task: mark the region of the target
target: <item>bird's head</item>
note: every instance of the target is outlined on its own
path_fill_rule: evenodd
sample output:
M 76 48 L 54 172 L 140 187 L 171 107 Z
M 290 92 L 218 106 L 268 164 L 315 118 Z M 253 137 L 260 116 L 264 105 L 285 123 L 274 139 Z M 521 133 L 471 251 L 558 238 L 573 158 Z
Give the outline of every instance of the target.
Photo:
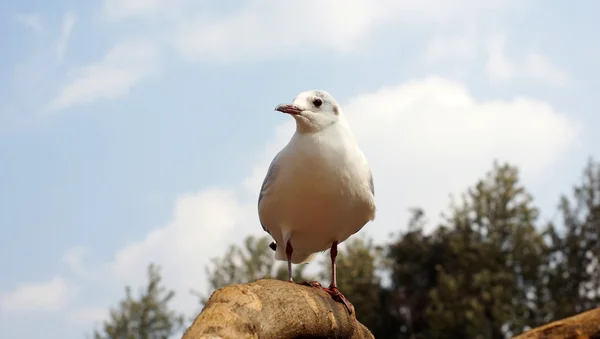
M 276 106 L 275 110 L 289 114 L 296 120 L 298 131 L 304 133 L 312 133 L 320 131 L 339 122 L 342 118 L 342 112 L 340 106 L 330 94 L 321 90 L 313 90 L 299 93 L 295 98 L 291 104 L 281 104 Z

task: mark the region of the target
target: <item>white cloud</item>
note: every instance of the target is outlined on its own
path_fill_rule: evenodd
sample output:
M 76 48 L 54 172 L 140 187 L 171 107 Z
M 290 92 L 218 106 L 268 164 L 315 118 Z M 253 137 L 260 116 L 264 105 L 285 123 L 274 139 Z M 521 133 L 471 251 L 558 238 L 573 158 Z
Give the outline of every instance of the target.
M 435 35 L 426 47 L 421 60 L 427 64 L 451 63 L 460 73 L 469 69 L 479 71 L 480 64 L 478 60 L 481 56 L 485 57 L 484 72 L 493 83 L 507 83 L 514 80 L 530 79 L 558 86 L 568 85 L 571 81 L 570 76 L 551 62 L 548 58 L 537 52 L 530 51 L 521 57 L 516 57 L 507 52 L 507 40 L 505 34 L 499 33 L 492 34 L 485 39 L 481 38 L 482 34 L 472 27 L 466 26 L 470 28 L 457 33 L 444 33 Z
M 6 295 L 2 296 L 1 301 L 2 310 L 6 312 L 11 311 L 55 311 L 61 309 L 65 304 L 69 296 L 69 287 L 62 277 L 57 276 L 48 281 L 39 283 L 27 283 L 19 285 L 14 291 Z
M 529 52 L 525 59 L 525 70 L 530 77 L 549 82 L 556 85 L 567 85 L 571 82 L 569 75 L 555 65 L 547 58 L 535 52 Z
M 381 228 L 407 218 L 406 208 L 413 206 L 424 206 L 427 212 L 434 217 L 447 206 L 448 198 L 445 193 L 460 193 L 489 169 L 494 159 L 510 162 L 520 167 L 525 177 L 530 178 L 545 170 L 564 154 L 577 135 L 579 126 L 564 115 L 556 111 L 547 103 L 534 99 L 518 97 L 510 101 L 495 101 L 477 102 L 463 85 L 443 79 L 435 77 L 382 89 L 378 92 L 361 96 L 349 103 L 345 111 L 373 167 L 379 202 L 379 224 Z
M 304 14 L 308 11 L 313 11 L 317 17 L 332 7 L 327 7 L 333 4 L 334 8 L 344 10 L 339 4 L 345 4 L 348 11 L 343 14 L 354 13 L 357 8 L 368 6 L 380 12 L 394 11 L 401 16 L 397 19 L 412 23 L 452 21 L 461 18 L 469 17 L 478 12 L 487 11 L 494 12 L 521 7 L 528 1 L 502 0 L 492 0 L 484 2 L 473 0 L 457 0 L 451 3 L 443 0 L 376 0 L 372 1 L 356 0 L 343 1 L 337 0 L 329 1 L 326 7 L 319 7 L 322 3 L 312 0 L 302 2 L 305 9 L 301 9 L 299 13 L 293 14 Z M 206 9 L 210 2 L 199 3 L 187 0 L 104 0 L 103 5 L 104 16 L 114 19 L 149 18 L 170 10 L 174 13 L 176 8 L 198 12 L 202 9 Z M 240 4 L 244 9 L 263 8 L 270 6 L 279 6 L 279 2 L 263 0 L 245 0 Z M 327 15 L 334 23 L 344 19 Z M 278 7 L 276 13 L 286 14 L 279 11 L 290 7 Z M 301 7 L 293 5 L 296 9 Z M 180 14 L 185 11 L 178 11 Z M 263 14 L 267 17 L 268 13 Z
M 497 34 L 490 38 L 487 44 L 487 48 L 488 58 L 486 63 L 485 70 L 492 80 L 508 80 L 514 78 L 516 74 L 516 67 L 513 61 L 508 58 L 505 53 L 505 49 L 506 39 L 504 34 Z
M 91 307 L 89 308 L 81 309 L 71 313 L 68 316 L 68 321 L 75 324 L 88 326 L 101 323 L 103 321 L 108 318 L 109 310 L 105 308 L 99 307 Z
M 505 0 L 492 0 L 484 2 L 472 0 L 458 0 L 451 3 L 441 0 L 347 0 L 287 2 L 260 0 L 245 0 L 235 9 L 219 7 L 215 2 L 196 2 L 188 0 L 102 0 L 102 16 L 109 21 L 144 19 L 150 24 L 142 27 L 143 33 L 153 38 L 148 41 L 120 42 L 100 61 L 76 70 L 70 82 L 63 87 L 44 109 L 46 113 L 86 104 L 102 99 L 112 99 L 127 95 L 138 82 L 158 71 L 157 57 L 161 48 L 173 48 L 184 58 L 190 60 L 215 61 L 220 63 L 256 59 L 267 59 L 279 56 L 309 54 L 325 49 L 341 52 L 360 51 L 370 34 L 383 25 L 405 27 L 415 30 L 435 23 L 436 27 L 462 25 L 480 20 L 485 13 L 497 13 L 522 6 L 527 1 Z M 71 31 L 75 22 L 75 15 L 71 11 L 64 16 L 61 38 L 56 51 L 59 60 L 63 57 Z M 457 57 L 469 56 L 474 52 L 467 42 L 456 36 L 451 45 L 459 44 L 453 50 Z M 434 58 L 448 45 L 432 45 L 429 55 Z M 302 26 L 301 22 L 312 22 Z
M 113 21 L 136 18 L 136 17 L 149 18 L 158 18 L 177 13 L 181 14 L 181 10 L 185 7 L 186 0 L 104 0 L 102 4 L 102 13 L 106 19 Z
M 146 13 L 150 12 L 154 12 L 161 8 L 162 8 L 161 3 L 165 1 L 155 0 L 125 0 L 121 1 L 117 0 L 105 0 L 103 3 L 103 11 L 106 16 L 110 18 L 116 19 L 120 19 L 128 17 L 137 14 L 137 15 Z
M 287 55 L 310 54 L 320 50 L 327 49 L 339 52 L 360 51 L 370 34 L 383 25 L 407 27 L 414 30 L 434 23 L 437 27 L 464 25 L 481 19 L 484 13 L 496 13 L 522 6 L 524 1 L 508 0 L 492 0 L 484 2 L 471 0 L 458 0 L 451 3 L 441 0 L 347 0 L 287 2 L 260 0 L 246 0 L 236 9 L 220 8 L 213 2 L 197 2 L 186 0 L 102 0 L 102 14 L 105 19 L 116 21 L 121 20 L 148 19 L 149 25 L 142 27 L 143 34 L 153 37 L 145 41 L 121 41 L 101 60 L 73 71 L 70 80 L 42 110 L 46 113 L 58 111 L 104 99 L 113 99 L 127 95 L 136 84 L 159 71 L 158 56 L 162 48 L 174 48 L 184 59 L 225 62 L 258 59 L 266 59 Z M 63 58 L 76 18 L 74 12 L 67 12 L 63 19 L 61 35 L 55 52 L 59 60 Z M 471 57 L 473 51 L 468 42 L 456 37 L 452 43 L 456 57 Z M 447 45 L 440 41 L 431 46 L 430 57 L 435 58 Z M 39 26 L 34 15 L 21 20 L 35 26 Z M 311 22 L 311 25 L 301 25 L 297 22 Z M 294 22 L 290 22 L 291 12 Z
M 101 99 L 112 99 L 126 95 L 142 79 L 152 75 L 157 71 L 158 49 L 153 43 L 143 40 L 128 40 L 115 45 L 105 56 L 103 60 L 81 68 L 77 70 L 71 82 L 62 88 L 58 94 L 47 106 L 51 112 L 89 103 Z
M 377 27 L 385 24 L 396 25 L 418 25 L 432 23 L 446 23 L 459 19 L 472 20 L 472 14 L 481 11 L 507 8 L 511 1 L 496 1 L 480 2 L 465 0 L 451 3 L 436 0 L 422 1 L 408 0 L 402 1 L 380 0 L 337 0 L 324 2 L 315 0 L 298 2 L 249 1 L 243 9 L 227 16 L 215 19 L 205 14 L 179 25 L 173 38 L 175 46 L 188 59 L 243 59 L 247 57 L 264 58 L 301 52 L 309 53 L 316 48 L 326 48 L 343 52 L 363 47 L 361 41 Z M 310 25 L 294 24 L 298 22 L 311 22 Z M 290 23 L 290 13 L 293 13 L 294 23 Z
M 62 260 L 69 268 L 72 273 L 76 275 L 83 275 L 86 271 L 86 267 L 84 263 L 84 257 L 88 252 L 88 248 L 81 246 L 75 246 L 67 251 L 63 256 Z
M 14 20 L 19 23 L 31 29 L 36 33 L 42 33 L 43 31 L 43 26 L 41 18 L 39 14 L 37 13 L 27 13 L 25 14 L 19 14 L 14 17 Z
M 470 62 L 476 58 L 478 54 L 478 48 L 476 38 L 468 34 L 445 34 L 435 36 L 426 48 L 424 55 L 424 61 L 430 63 L 444 61 Z
M 153 19 L 162 22 L 156 34 L 178 50 L 184 58 L 194 60 L 215 60 L 220 62 L 246 60 L 250 58 L 264 59 L 285 55 L 310 54 L 319 49 L 329 49 L 341 52 L 362 48 L 361 42 L 375 29 L 384 25 L 408 25 L 415 29 L 420 26 L 434 23 L 438 24 L 461 23 L 479 20 L 481 13 L 511 9 L 523 3 L 515 0 L 492 0 L 488 1 L 458 0 L 451 3 L 441 0 L 345 0 L 288 2 L 259 0 L 243 0 L 237 9 L 215 7 L 215 3 L 207 2 L 152 0 L 103 0 L 103 15 L 110 20 Z M 298 24 L 309 21 L 310 25 Z
M 535 52 L 530 52 L 522 59 L 512 58 L 507 55 L 505 50 L 506 44 L 506 39 L 504 34 L 496 34 L 489 39 L 486 46 L 487 52 L 487 61 L 485 67 L 486 73 L 492 81 L 499 82 L 504 82 L 516 79 L 533 79 L 559 86 L 569 85 L 570 79 L 568 74 L 560 69 L 544 56 Z
M 171 38 L 176 48 L 185 58 L 194 59 L 242 60 L 249 57 L 264 58 L 290 54 L 299 50 L 310 53 L 310 48 L 330 48 L 341 51 L 357 48 L 354 43 L 368 33 L 378 17 L 382 15 L 380 6 L 373 5 L 369 0 L 342 1 L 338 0 L 325 2 L 309 0 L 301 2 L 284 2 L 250 1 L 242 9 L 231 14 L 219 17 L 200 13 L 190 20 L 183 21 L 176 29 L 174 34 Z M 293 13 L 294 22 L 305 22 L 312 21 L 310 25 L 290 24 L 290 13 Z M 334 17 L 330 13 L 338 13 Z
M 111 272 L 119 281 L 136 286 L 143 286 L 147 279 L 146 275 L 147 265 L 151 262 L 161 265 L 165 284 L 178 291 L 173 306 L 183 312 L 192 312 L 198 305 L 198 301 L 188 293 L 191 288 L 205 292 L 206 282 L 204 267 L 210 257 L 221 254 L 231 242 L 240 237 L 232 232 L 248 221 L 247 209 L 238 202 L 235 192 L 215 189 L 208 189 L 195 194 L 187 194 L 178 198 L 175 204 L 173 220 L 166 225 L 150 232 L 142 239 L 120 250 L 111 264 Z
M 62 59 L 66 50 L 70 36 L 76 20 L 76 14 L 72 11 L 68 11 L 63 17 L 61 29 L 61 33 L 56 49 L 57 57 L 60 61 Z

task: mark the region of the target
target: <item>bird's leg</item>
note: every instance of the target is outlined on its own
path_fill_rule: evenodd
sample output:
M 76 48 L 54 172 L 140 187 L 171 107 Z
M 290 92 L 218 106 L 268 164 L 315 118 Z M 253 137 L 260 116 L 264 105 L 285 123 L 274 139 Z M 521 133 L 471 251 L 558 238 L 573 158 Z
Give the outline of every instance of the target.
M 292 278 L 292 269 L 291 264 L 292 266 L 291 257 L 292 259 L 293 248 L 289 240 L 288 239 L 286 246 L 286 251 L 288 267 L 288 281 L 290 282 L 294 282 Z M 314 287 L 322 288 L 321 284 L 317 281 L 312 281 L 314 282 L 299 282 L 301 283 L 295 282 L 298 284 L 307 286 Z
M 288 280 L 289 282 L 293 282 L 292 275 L 292 257 L 293 249 L 289 240 L 288 240 L 286 244 L 286 250 L 288 269 Z
M 337 249 L 337 241 L 333 241 L 330 251 L 331 267 L 331 281 L 330 288 L 332 287 L 337 288 L 336 269 L 336 260 L 338 252 Z
M 329 287 L 324 289 L 328 293 L 331 295 L 334 300 L 343 303 L 348 310 L 351 315 L 353 313 L 352 308 L 353 310 L 352 304 L 348 301 L 344 295 L 340 293 L 337 286 L 336 271 L 336 259 L 338 251 L 337 252 L 337 247 L 338 241 L 333 241 L 330 252 L 331 264 L 331 275 L 332 279 L 331 283 Z

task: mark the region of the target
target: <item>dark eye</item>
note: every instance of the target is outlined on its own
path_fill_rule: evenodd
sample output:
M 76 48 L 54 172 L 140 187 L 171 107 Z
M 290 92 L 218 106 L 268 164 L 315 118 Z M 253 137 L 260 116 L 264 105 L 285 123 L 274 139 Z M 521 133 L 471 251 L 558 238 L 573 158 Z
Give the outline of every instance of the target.
M 323 100 L 316 98 L 318 99 L 314 99 L 312 102 L 314 106 L 318 108 L 319 107 L 321 106 L 323 102 L 321 101 Z

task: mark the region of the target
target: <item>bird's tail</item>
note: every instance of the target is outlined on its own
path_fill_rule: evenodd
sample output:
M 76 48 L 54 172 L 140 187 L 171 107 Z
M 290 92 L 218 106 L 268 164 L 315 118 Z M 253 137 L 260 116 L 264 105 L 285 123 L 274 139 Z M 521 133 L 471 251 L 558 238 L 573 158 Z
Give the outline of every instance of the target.
M 316 257 L 319 253 L 320 252 L 315 252 L 317 253 L 311 253 L 305 254 L 299 253 L 297 257 L 295 259 L 294 257 L 294 253 L 292 256 L 292 262 L 295 264 L 306 264 L 312 262 Z
M 297 264 L 305 264 L 311 262 L 315 259 L 319 252 L 315 253 L 292 252 L 292 263 Z M 275 259 L 282 261 L 287 261 L 287 255 L 285 251 L 285 247 L 277 245 L 275 251 Z

